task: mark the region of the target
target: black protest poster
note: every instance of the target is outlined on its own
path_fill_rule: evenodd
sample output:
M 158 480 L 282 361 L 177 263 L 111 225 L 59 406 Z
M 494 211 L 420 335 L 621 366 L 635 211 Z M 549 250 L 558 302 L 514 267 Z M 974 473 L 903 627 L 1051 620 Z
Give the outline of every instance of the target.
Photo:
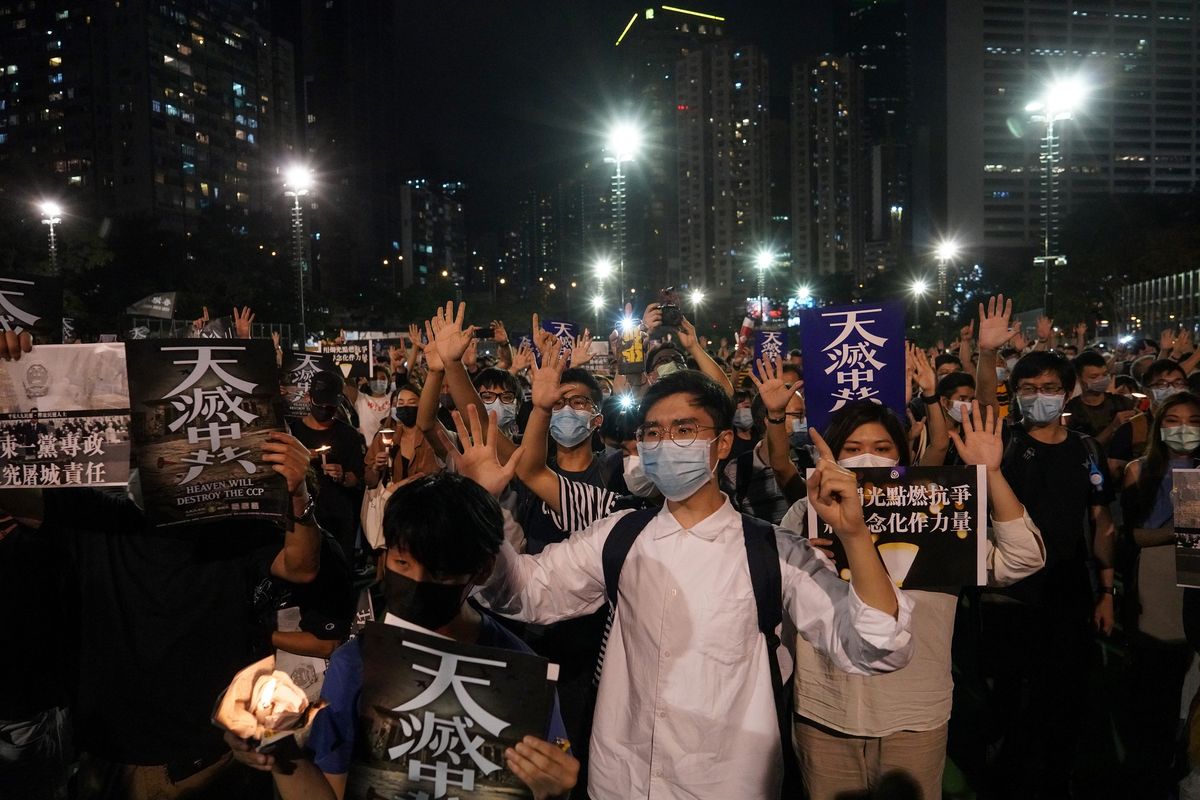
M 18 361 L 0 362 L 0 488 L 38 488 L 123 486 L 129 482 L 130 447 L 130 416 L 124 345 L 117 343 L 76 345 L 41 345 Z
M 281 398 L 273 344 L 267 340 L 242 340 L 220 343 L 195 339 L 127 341 L 126 345 L 131 409 L 131 427 L 147 515 L 160 526 L 237 517 L 267 519 L 282 523 L 289 496 L 284 478 L 262 460 L 262 447 L 271 431 L 283 431 L 280 413 Z
M 383 798 L 532 798 L 532 794 L 505 766 L 504 751 L 528 735 L 545 738 L 551 713 L 553 690 L 547 679 L 550 666 L 545 659 L 521 652 L 469 645 L 388 624 L 368 622 L 359 637 L 363 651 L 363 677 L 355 758 L 349 774 L 347 797 L 356 800 Z
M 986 473 L 983 466 L 940 466 L 936 467 L 905 467 L 855 468 L 862 498 L 864 520 L 890 576 L 898 587 L 907 589 L 944 590 L 956 592 L 961 586 L 986 585 L 987 504 Z M 849 570 L 843 547 L 830 527 L 819 518 L 810 502 L 808 510 L 808 529 L 810 538 L 834 539 L 835 564 L 842 578 L 849 579 Z
M 341 344 L 323 344 L 321 351 L 331 356 L 333 362 L 346 380 L 356 380 L 360 378 L 370 379 L 371 345 L 370 340 L 349 341 Z
M 313 376 L 319 371 L 335 371 L 335 366 L 330 354 L 299 351 L 285 351 L 283 355 L 280 385 L 284 400 L 284 414 L 287 418 L 298 419 L 309 414 L 309 403 L 306 397 Z
M 1181 587 L 1200 588 L 1200 470 L 1194 469 L 1172 470 L 1172 482 L 1173 520 L 1176 542 L 1176 585 Z
M 39 341 L 58 341 L 62 333 L 62 282 L 61 278 L 12 272 L 0 273 L 0 330 L 18 332 L 28 331 Z

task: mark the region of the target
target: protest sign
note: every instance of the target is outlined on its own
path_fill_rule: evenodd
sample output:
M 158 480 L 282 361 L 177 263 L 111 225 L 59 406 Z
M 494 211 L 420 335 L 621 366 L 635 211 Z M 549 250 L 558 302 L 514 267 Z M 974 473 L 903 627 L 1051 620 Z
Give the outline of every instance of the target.
M 320 352 L 329 354 L 336 370 L 340 371 L 346 381 L 355 381 L 359 378 L 370 379 L 371 353 L 371 340 L 358 340 L 335 344 L 322 344 Z
M 787 336 L 787 330 L 760 330 L 755 331 L 754 350 L 754 356 L 756 364 L 760 359 L 765 363 L 783 359 L 788 351 Z
M 805 357 L 804 396 L 809 427 L 826 431 L 832 413 L 853 401 L 868 400 L 886 405 L 904 419 L 906 370 L 903 305 L 896 301 L 870 304 L 808 309 L 802 313 L 802 349 Z
M 129 428 L 130 417 L 124 346 L 120 344 L 40 345 L 19 361 L 0 362 L 0 488 L 49 488 L 75 486 L 120 486 L 128 483 L 130 452 Z
M 335 366 L 331 355 L 324 353 L 286 351 L 283 355 L 280 384 L 284 400 L 284 417 L 296 419 L 306 416 L 309 412 L 309 402 L 306 397 L 312 377 L 319 371 L 335 371 Z
M 176 302 L 176 292 L 160 292 L 145 297 L 126 308 L 125 313 L 133 316 L 163 319 L 173 319 Z
M 897 586 L 907 589 L 946 590 L 956 593 L 963 585 L 986 585 L 986 549 L 987 535 L 986 472 L 983 466 L 941 466 L 927 467 L 855 468 L 862 498 L 864 519 L 887 570 Z M 834 540 L 835 565 L 843 578 L 849 579 L 849 572 L 844 550 L 830 527 L 818 518 L 814 507 L 810 504 L 808 510 L 808 530 L 810 539 L 818 537 Z
M 18 332 L 28 331 L 40 341 L 57 340 L 61 333 L 62 301 L 62 282 L 61 278 L 12 272 L 5 272 L 0 277 L 0 330 Z
M 363 657 L 363 678 L 356 752 L 348 783 L 348 797 L 362 800 L 385 797 L 529 798 L 533 795 L 505 766 L 504 751 L 528 735 L 545 738 L 552 708 L 553 687 L 547 678 L 556 676 L 556 667 L 539 657 L 521 652 L 469 645 L 391 625 L 369 622 L 360 635 Z
M 233 517 L 269 519 L 281 523 L 289 500 L 285 479 L 262 460 L 262 447 L 270 432 L 283 430 L 280 417 L 281 398 L 273 344 L 267 340 L 243 340 L 225 343 L 205 343 L 195 339 L 130 341 L 126 343 L 132 412 L 131 428 L 148 517 L 160 526 Z
M 1176 584 L 1181 587 L 1200 588 L 1200 469 L 1177 470 L 1172 471 L 1172 497 L 1174 509 L 1173 517 L 1176 540 Z

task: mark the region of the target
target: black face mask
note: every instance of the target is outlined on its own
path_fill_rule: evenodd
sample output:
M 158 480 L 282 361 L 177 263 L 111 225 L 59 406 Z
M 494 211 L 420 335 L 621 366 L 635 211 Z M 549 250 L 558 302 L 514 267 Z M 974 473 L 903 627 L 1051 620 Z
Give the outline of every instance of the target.
M 412 427 L 415 425 L 417 416 L 417 407 L 413 406 L 407 406 L 403 407 L 394 407 L 392 410 L 392 417 L 406 427 Z
M 413 580 L 390 569 L 384 569 L 384 592 L 387 611 L 396 616 L 430 630 L 436 630 L 444 626 L 454 619 L 465 600 L 467 584 L 445 584 Z
M 327 406 L 312 404 L 310 406 L 310 414 L 317 422 L 322 423 L 327 422 L 333 419 L 336 412 L 336 408 L 332 406 Z

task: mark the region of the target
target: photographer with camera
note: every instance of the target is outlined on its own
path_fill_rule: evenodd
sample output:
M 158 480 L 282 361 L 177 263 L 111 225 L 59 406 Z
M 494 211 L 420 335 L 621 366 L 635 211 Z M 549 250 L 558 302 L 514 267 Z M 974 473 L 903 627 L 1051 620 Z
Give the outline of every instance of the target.
M 669 287 L 662 292 L 664 301 L 648 304 L 638 329 L 625 332 L 621 342 L 622 361 L 616 383 L 616 392 L 630 390 L 639 397 L 649 385 L 671 373 L 684 368 L 694 368 L 716 381 L 729 396 L 733 396 L 733 386 L 721 367 L 705 350 L 693 324 L 683 316 L 674 300 L 674 289 Z M 643 356 L 636 363 L 629 363 L 626 353 L 636 353 Z M 627 344 L 633 338 L 640 346 L 632 347 Z

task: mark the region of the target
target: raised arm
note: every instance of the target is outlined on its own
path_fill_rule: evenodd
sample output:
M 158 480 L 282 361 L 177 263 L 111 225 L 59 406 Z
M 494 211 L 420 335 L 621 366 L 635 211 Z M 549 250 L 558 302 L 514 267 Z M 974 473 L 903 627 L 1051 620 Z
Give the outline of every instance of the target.
M 715 381 L 732 397 L 734 392 L 734 388 L 727 375 L 703 347 L 697 334 L 694 325 L 685 317 L 681 317 L 682 321 L 679 331 L 679 340 L 697 364 L 700 371 Z
M 532 406 L 522 441 L 523 456 L 517 474 L 523 483 L 553 511 L 557 514 L 561 514 L 560 476 L 547 466 L 547 440 L 553 408 L 562 395 L 560 379 L 565 365 L 561 350 L 552 346 L 542 351 L 542 363 L 540 367 L 535 362 L 531 362 Z
M 310 454 L 307 448 L 290 434 L 271 431 L 262 447 L 264 462 L 271 465 L 271 469 L 285 478 L 289 493 L 288 526 L 285 533 L 283 546 L 271 565 L 271 574 L 294 583 L 307 583 L 315 579 L 320 568 L 320 532 L 313 518 L 302 519 L 310 500 L 307 478 L 309 471 Z
M 976 374 L 976 397 L 980 405 L 994 408 L 999 415 L 999 405 L 997 397 L 997 384 L 996 365 L 999 349 L 1015 335 L 1009 324 L 1012 311 L 1012 301 L 1001 295 L 989 298 L 986 308 L 982 302 L 979 306 L 980 318 L 978 339 L 979 349 L 979 358 Z
M 432 321 L 425 321 L 427 340 L 425 351 L 427 370 L 426 380 L 422 386 L 418 404 L 417 425 L 424 437 L 440 458 L 445 459 L 449 452 L 443 441 L 443 432 L 438 417 L 441 388 L 444 381 L 444 366 L 434 342 Z M 410 369 L 415 368 L 415 362 L 410 362 Z M 414 345 L 419 339 L 414 338 Z
M 918 347 L 913 346 L 913 357 L 915 378 L 925 406 L 925 422 L 928 433 L 928 443 L 920 458 L 919 466 L 936 466 L 944 464 L 949 447 L 948 426 L 941 404 L 937 401 L 936 384 L 936 374 L 925 353 Z M 933 402 L 929 402 L 928 398 L 933 398 Z
M 757 375 L 752 369 L 750 376 L 766 409 L 766 434 L 768 458 L 777 483 L 790 505 L 806 496 L 806 484 L 790 457 L 790 441 L 786 413 L 787 406 L 795 392 L 794 388 L 789 388 L 783 378 L 782 363 L 778 359 L 771 361 L 756 361 Z

